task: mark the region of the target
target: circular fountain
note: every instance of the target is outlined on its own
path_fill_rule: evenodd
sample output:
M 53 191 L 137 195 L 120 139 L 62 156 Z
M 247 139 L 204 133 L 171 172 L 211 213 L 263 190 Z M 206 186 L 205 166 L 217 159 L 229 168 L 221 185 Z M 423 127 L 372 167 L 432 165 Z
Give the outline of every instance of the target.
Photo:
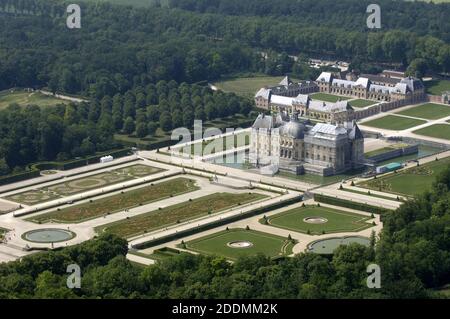
M 249 248 L 253 246 L 253 243 L 252 243 L 248 241 L 235 241 L 227 243 L 227 246 L 231 248 L 237 248 L 242 249 Z
M 69 230 L 61 229 L 40 229 L 36 230 L 29 231 L 23 234 L 22 238 L 28 241 L 38 243 L 53 243 L 67 241 L 75 237 L 77 235 Z

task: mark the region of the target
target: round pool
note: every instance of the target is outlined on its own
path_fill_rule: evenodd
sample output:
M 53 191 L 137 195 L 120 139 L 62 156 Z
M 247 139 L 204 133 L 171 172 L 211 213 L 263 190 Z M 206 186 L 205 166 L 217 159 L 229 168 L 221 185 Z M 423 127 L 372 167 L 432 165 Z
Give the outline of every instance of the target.
M 231 248 L 249 248 L 253 246 L 253 244 L 251 242 L 247 241 L 235 241 L 227 243 L 227 246 Z
M 26 240 L 31 242 L 42 243 L 50 243 L 61 242 L 69 240 L 75 237 L 75 233 L 68 230 L 62 229 L 40 229 L 38 230 L 34 230 L 26 232 L 21 236 Z
M 306 223 L 315 224 L 320 224 L 327 223 L 328 221 L 326 218 L 322 217 L 307 217 L 302 220 Z
M 308 245 L 308 251 L 320 254 L 332 254 L 337 247 L 341 245 L 347 245 L 353 243 L 358 243 L 365 246 L 369 246 L 370 242 L 369 238 L 358 236 L 347 236 L 349 237 L 330 238 L 319 240 L 313 242 Z

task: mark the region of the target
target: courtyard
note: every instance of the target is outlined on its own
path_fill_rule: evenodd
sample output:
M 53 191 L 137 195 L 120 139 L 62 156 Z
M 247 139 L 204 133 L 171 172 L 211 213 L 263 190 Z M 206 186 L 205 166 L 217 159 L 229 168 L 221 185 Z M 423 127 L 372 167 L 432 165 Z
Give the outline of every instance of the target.
M 376 101 L 374 101 L 362 99 L 357 99 L 349 101 L 350 106 L 354 107 L 355 108 L 362 108 L 373 105 L 379 103 Z
M 318 100 L 326 102 L 330 102 L 334 103 L 338 101 L 342 101 L 351 99 L 350 97 L 340 96 L 327 93 L 324 93 L 320 92 L 318 93 L 314 93 L 310 95 L 311 99 L 316 100 Z

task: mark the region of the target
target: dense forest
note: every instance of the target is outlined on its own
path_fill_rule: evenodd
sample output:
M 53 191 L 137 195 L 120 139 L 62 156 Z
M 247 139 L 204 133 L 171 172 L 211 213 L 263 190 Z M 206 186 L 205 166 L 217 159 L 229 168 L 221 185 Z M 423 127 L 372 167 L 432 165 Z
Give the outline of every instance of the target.
M 382 6 L 386 6 L 383 29 L 373 31 L 365 29 L 365 9 L 360 0 L 332 1 L 280 1 L 200 1 L 198 6 L 188 0 L 172 1 L 172 8 L 151 7 L 146 9 L 106 4 L 82 4 L 82 29 L 70 30 L 65 27 L 65 2 L 54 0 L 24 0 L 18 1 L 0 0 L 0 43 L 0 89 L 16 86 L 29 87 L 49 86 L 51 90 L 100 97 L 125 92 L 135 86 L 142 86 L 162 80 L 193 83 L 213 79 L 239 72 L 261 72 L 269 74 L 280 74 L 293 71 L 295 64 L 287 55 L 312 54 L 316 55 L 329 54 L 362 63 L 381 62 L 400 63 L 406 66 L 412 64 L 422 71 L 442 72 L 450 70 L 449 22 L 450 6 L 398 1 L 382 1 Z M 288 16 L 267 15 L 272 12 Z M 239 11 L 247 15 L 230 15 Z
M 382 30 L 370 31 L 365 29 L 365 1 L 355 0 L 335 1 L 327 0 L 271 1 L 173 0 L 169 2 L 169 8 L 156 5 L 149 8 L 138 8 L 91 2 L 82 4 L 82 29 L 69 30 L 66 26 L 66 0 L 0 0 L 0 90 L 15 87 L 47 88 L 52 91 L 87 96 L 91 102 L 42 110 L 32 107 L 25 109 L 14 107 L 0 112 L 0 175 L 38 160 L 65 159 L 89 154 L 117 146 L 112 137 L 113 133 L 133 134 L 138 137 L 151 136 L 158 127 L 166 131 L 181 124 L 188 127 L 194 118 L 213 119 L 237 113 L 248 113 L 252 102 L 236 96 L 214 93 L 195 85 L 239 73 L 263 73 L 271 75 L 291 74 L 303 79 L 314 79 L 320 71 L 309 67 L 306 61 L 309 54 L 342 57 L 352 61 L 351 68 L 366 72 L 379 70 L 376 65 L 380 62 L 397 63 L 407 67 L 410 74 L 423 75 L 429 72 L 450 72 L 450 47 L 448 40 L 450 6 L 398 1 L 382 1 L 384 23 Z M 168 86 L 170 91 L 160 92 L 159 86 Z
M 0 176 L 22 169 L 27 164 L 38 161 L 53 160 L 63 161 L 77 157 L 85 156 L 119 147 L 118 143 L 113 140 L 114 133 L 133 134 L 140 138 L 154 135 L 158 127 L 167 132 L 178 127 L 192 128 L 194 119 L 211 120 L 222 118 L 239 113 L 246 115 L 251 111 L 253 105 L 250 100 L 239 97 L 232 93 L 214 92 L 207 87 L 184 83 L 178 84 L 174 81 L 160 81 L 155 85 L 149 83 L 146 87 L 138 86 L 122 94 L 117 93 L 112 96 L 106 95 L 101 99 L 92 98 L 91 102 L 63 105 L 50 108 L 40 108 L 36 106 L 20 107 L 14 104 L 0 111 Z
M 338 1 L 332 0 L 248 0 L 244 1 L 236 0 L 169 0 L 169 7 L 204 13 L 215 13 L 227 15 L 276 17 L 305 26 L 323 26 L 329 28 L 340 28 L 349 30 L 366 31 L 366 8 L 374 1 L 368 0 L 342 0 Z M 419 1 L 410 2 L 401 0 L 380 0 L 375 3 L 380 5 L 382 14 L 382 29 L 394 29 L 410 31 L 420 35 L 429 35 L 450 42 L 450 20 L 447 15 L 450 8 L 450 4 L 446 3 L 436 4 Z
M 242 258 L 232 264 L 218 256 L 180 255 L 151 266 L 141 267 L 131 263 L 126 259 L 127 241 L 110 235 L 104 235 L 79 245 L 56 251 L 38 253 L 27 257 L 22 260 L 0 265 L 0 298 L 224 298 L 420 298 L 443 297 L 433 289 L 450 283 L 450 166 L 435 182 L 431 191 L 403 205 L 396 211 L 386 216 L 380 240 L 370 248 L 355 244 L 339 247 L 331 258 L 311 253 L 302 253 L 293 258 L 272 260 L 261 255 L 253 257 Z M 66 266 L 73 263 L 79 264 L 82 272 L 81 289 L 66 289 Z M 368 289 L 366 283 L 366 266 L 376 262 L 381 268 L 381 289 Z

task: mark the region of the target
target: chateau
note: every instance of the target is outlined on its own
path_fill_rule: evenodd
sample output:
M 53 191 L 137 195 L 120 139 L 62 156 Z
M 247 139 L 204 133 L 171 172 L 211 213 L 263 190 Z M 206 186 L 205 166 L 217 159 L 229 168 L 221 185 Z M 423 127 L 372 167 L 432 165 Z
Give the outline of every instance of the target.
M 403 100 L 408 102 L 409 104 L 413 104 L 422 101 L 425 95 L 425 90 L 423 84 L 419 79 L 411 77 L 407 77 L 400 80 L 378 76 L 360 77 L 355 81 L 339 79 L 335 78 L 332 73 L 326 72 L 322 72 L 315 82 L 318 86 L 320 92 L 349 96 L 357 98 L 388 102 Z
M 355 122 L 346 122 L 338 125 L 321 123 L 313 125 L 307 120 L 298 118 L 298 114 L 295 110 L 290 116 L 283 112 L 276 115 L 268 115 L 260 114 L 257 118 L 252 127 L 251 140 L 249 158 L 250 162 L 257 166 L 274 165 L 278 169 L 301 174 L 307 173 L 325 176 L 341 173 L 362 166 L 364 159 L 364 139 L 362 134 Z
M 421 81 L 415 78 L 407 77 L 401 79 L 384 76 L 366 75 L 357 78 L 349 72 L 346 79 L 341 79 L 329 72 L 322 72 L 315 81 L 303 81 L 295 84 L 286 77 L 280 82 L 278 86 L 262 88 L 255 94 L 255 103 L 257 107 L 277 112 L 298 112 L 300 116 L 334 123 L 341 123 L 356 120 L 405 105 L 417 103 L 425 100 L 426 96 L 424 87 Z M 338 101 L 334 103 L 315 100 L 311 93 L 320 92 L 339 95 L 356 99 L 366 99 L 375 101 L 373 105 L 363 109 L 355 110 L 347 101 Z

